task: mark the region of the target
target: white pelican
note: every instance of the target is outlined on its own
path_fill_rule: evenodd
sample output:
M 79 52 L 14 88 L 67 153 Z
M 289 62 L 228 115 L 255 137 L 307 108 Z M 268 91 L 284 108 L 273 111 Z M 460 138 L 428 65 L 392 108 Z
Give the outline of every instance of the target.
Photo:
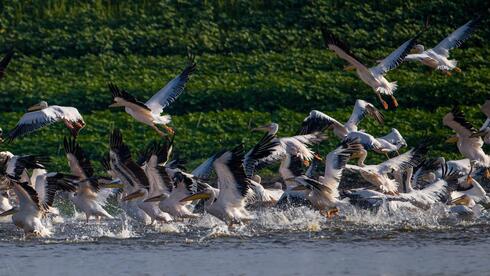
M 150 126 L 161 136 L 165 135 L 156 125 L 162 125 L 168 132 L 173 133 L 175 132 L 168 126 L 172 118 L 168 115 L 161 115 L 164 109 L 174 102 L 183 92 L 190 75 L 194 72 L 196 65 L 192 56 L 189 56 L 189 63 L 182 73 L 168 83 L 145 103 L 139 101 L 133 96 L 124 90 L 120 90 L 115 84 L 109 84 L 109 88 L 113 96 L 113 103 L 108 107 L 125 107 L 125 111 L 137 121 Z
M 479 131 L 471 135 L 471 137 L 475 137 L 480 136 L 486 144 L 490 144 L 490 100 L 486 100 L 484 104 L 481 106 L 480 110 L 485 114 L 487 118 L 483 125 L 482 126 Z
M 384 117 L 381 112 L 370 103 L 359 99 L 355 103 L 353 111 L 348 121 L 344 125 L 333 118 L 319 111 L 315 110 L 311 111 L 307 117 L 303 120 L 299 134 L 303 135 L 318 132 L 322 132 L 326 129 L 333 129 L 334 134 L 339 138 L 342 139 L 350 132 L 354 131 L 358 131 L 358 125 L 364 117 L 369 116 L 375 119 L 378 123 L 383 124 L 384 122 Z
M 49 173 L 42 176 L 38 177 L 34 188 L 26 182 L 19 182 L 16 180 L 12 180 L 12 187 L 19 201 L 19 206 L 11 209 L 0 214 L 2 216 L 12 215 L 12 222 L 18 227 L 24 230 L 25 234 L 44 237 L 50 235 L 50 231 L 44 226 L 41 220 L 50 210 L 53 203 L 56 192 L 60 190 L 67 191 L 73 191 L 76 189 L 71 182 L 70 184 L 71 178 L 59 173 Z
M 41 101 L 41 102 L 33 106 L 28 109 L 29 112 L 23 115 L 15 127 L 7 135 L 9 141 L 11 141 L 18 137 L 31 133 L 51 124 L 61 121 L 63 121 L 67 128 L 69 129 L 72 136 L 76 137 L 81 129 L 86 125 L 82 117 L 76 108 L 72 107 L 58 106 L 48 106 L 47 101 Z
M 462 71 L 457 66 L 457 60 L 449 60 L 449 51 L 460 46 L 465 40 L 469 38 L 473 31 L 474 31 L 481 21 L 481 17 L 478 18 L 471 20 L 456 30 L 438 44 L 432 49 L 425 50 L 423 45 L 419 44 L 414 46 L 413 53 L 406 56 L 405 59 L 409 61 L 418 61 L 431 68 L 437 70 L 441 70 L 449 75 L 450 75 L 450 71 L 454 70 L 458 72 Z
M 10 49 L 0 62 L 0 79 L 1 79 L 5 76 L 7 67 L 9 64 L 14 54 L 14 53 L 13 49 Z
M 452 213 L 457 214 L 459 218 L 461 218 L 465 220 L 469 220 L 480 217 L 485 208 L 480 205 L 476 203 L 473 198 L 465 194 L 464 194 L 457 198 L 453 198 L 451 201 L 452 206 L 450 207 L 449 212 Z
M 427 149 L 426 145 L 422 144 L 417 147 L 412 149 L 405 153 L 377 165 L 367 165 L 363 167 L 352 165 L 347 165 L 348 169 L 356 171 L 367 181 L 372 184 L 383 193 L 390 194 L 397 194 L 399 189 L 398 188 L 399 183 L 398 183 L 387 175 L 393 172 L 403 172 L 410 168 L 418 166 L 423 162 Z
M 409 193 L 391 194 L 387 194 L 373 190 L 363 189 L 357 189 L 344 192 L 344 196 L 348 197 L 350 203 L 361 207 L 368 208 L 379 207 L 386 203 L 393 211 L 400 207 L 415 207 L 423 209 L 429 209 L 434 204 L 438 202 L 445 203 L 449 200 L 451 191 L 455 189 L 458 184 L 459 173 L 454 171 L 450 170 L 444 165 L 442 169 L 443 173 L 441 179 L 437 179 L 431 184 L 420 190 L 413 190 Z
M 338 206 L 342 204 L 339 195 L 338 187 L 341 179 L 343 170 L 352 155 L 353 154 L 362 149 L 362 146 L 355 141 L 349 140 L 344 140 L 341 145 L 341 146 L 328 154 L 325 159 L 325 171 L 324 176 L 320 176 L 319 181 L 308 179 L 304 182 L 305 184 L 298 186 L 292 190 L 297 190 L 303 187 L 307 188 L 308 192 L 306 198 L 310 201 L 312 206 L 322 214 L 329 218 L 331 217 L 339 211 Z
M 9 191 L 2 191 L 4 190 L 0 191 L 0 212 L 4 212 L 11 209 L 12 207 L 12 205 L 10 203 L 8 192 Z
M 173 180 L 174 186 L 168 197 L 162 200 L 156 200 L 160 201 L 159 207 L 163 211 L 168 213 L 174 217 L 179 218 L 195 218 L 199 215 L 194 214 L 190 205 L 190 201 L 181 201 L 185 198 L 202 191 L 202 189 L 198 189 L 198 185 L 202 185 L 198 180 L 194 178 L 192 174 L 188 174 L 179 170 L 168 169 L 169 171 L 169 175 L 171 175 Z M 150 199 L 146 201 L 152 201 L 156 199 Z
M 394 107 L 398 106 L 396 99 L 393 95 L 393 93 L 397 88 L 397 82 L 390 82 L 383 76 L 389 71 L 395 69 L 398 65 L 402 63 L 405 57 L 415 44 L 419 34 L 404 43 L 384 59 L 380 61 L 378 65 L 374 67 L 368 68 L 360 62 L 360 60 L 351 53 L 346 45 L 335 37 L 332 33 L 325 29 L 322 29 L 323 38 L 328 48 L 332 50 L 341 58 L 347 61 L 351 66 L 345 68 L 348 69 L 355 69 L 360 79 L 374 90 L 385 109 L 388 109 L 388 105 L 382 98 L 381 94 L 389 95 L 391 97 Z
M 146 150 L 146 160 L 143 167 L 149 179 L 152 192 L 150 197 L 145 200 L 145 202 L 159 202 L 158 207 L 163 211 L 175 218 L 193 218 L 197 217 L 189 208 L 190 202 L 181 202 L 180 200 L 196 192 L 194 188 L 197 183 L 192 176 L 181 171 L 175 166 L 174 162 L 167 163 L 171 157 L 173 140 L 166 140 L 165 143 L 159 143 L 150 145 L 151 149 Z
M 209 199 L 216 196 L 216 191 L 208 187 L 200 187 L 202 191 L 181 200 L 182 201 L 187 201 L 199 199 L 208 199 L 205 203 L 205 210 L 212 215 L 227 223 L 230 227 L 234 224 L 250 221 L 253 218 L 245 208 L 250 198 L 254 196 L 251 186 L 256 184 L 247 175 L 244 163 L 252 164 L 256 164 L 256 161 L 270 155 L 275 149 L 278 143 L 275 139 L 262 139 L 260 143 L 253 148 L 249 153 L 245 154 L 244 149 L 242 144 L 229 151 L 220 152 L 212 157 L 212 164 L 217 175 L 218 179 L 218 196 L 209 201 Z M 200 171 L 206 171 L 209 170 L 201 166 Z M 204 166 L 209 165 L 209 162 L 203 162 Z M 248 162 L 243 160 L 248 158 Z M 249 168 L 253 171 L 253 167 Z
M 148 178 L 144 171 L 137 163 L 132 160 L 131 154 L 128 146 L 123 142 L 121 133 L 119 129 L 115 129 L 111 134 L 110 149 L 110 166 L 124 185 L 124 191 L 125 195 L 122 200 L 124 202 L 135 202 L 124 207 L 126 212 L 135 219 L 151 224 L 155 221 L 162 221 L 167 222 L 172 220 L 169 214 L 165 213 L 160 210 L 155 202 L 145 202 L 146 199 L 153 196 Z M 135 207 L 136 207 L 145 212 L 142 215 Z M 149 217 L 151 221 L 147 221 Z
M 257 163 L 253 166 L 259 167 L 282 160 L 286 157 L 287 149 L 288 147 L 294 149 L 295 153 L 302 159 L 305 165 L 309 165 L 310 162 L 314 157 L 319 158 L 307 147 L 311 145 L 317 144 L 326 139 L 326 136 L 316 131 L 315 133 L 303 135 L 298 135 L 290 137 L 275 138 L 270 141 L 276 143 L 277 143 L 270 155 L 266 157 L 257 159 Z M 275 135 L 279 129 L 279 125 L 276 123 L 271 123 L 266 125 L 255 128 L 251 131 L 266 131 L 270 135 Z M 248 171 L 248 165 L 244 165 L 247 170 L 247 175 L 252 175 Z
M 20 156 L 14 155 L 9 152 L 1 152 L 0 155 L 2 155 L 3 162 L 2 162 L 5 175 L 13 179 L 18 180 L 29 183 L 30 181 L 29 175 L 27 173 L 27 169 L 45 169 L 43 163 L 47 163 L 49 161 L 47 157 L 32 155 L 24 155 Z M 34 183 L 31 184 L 34 185 Z
M 393 152 L 397 152 L 402 147 L 408 146 L 406 142 L 397 129 L 392 128 L 391 132 L 386 135 L 382 137 L 376 138 L 370 134 L 360 131 L 353 131 L 348 133 L 344 138 L 352 140 L 358 139 L 360 143 L 364 146 L 364 150 L 360 151 L 356 154 L 358 158 L 358 165 L 362 167 L 367 156 L 367 151 L 372 150 L 377 153 L 384 154 L 389 159 L 388 153 Z
M 72 174 L 78 178 L 78 186 L 75 193 L 70 193 L 69 197 L 78 209 L 85 213 L 87 224 L 91 216 L 93 216 L 99 221 L 101 217 L 112 219 L 114 218 L 103 208 L 107 202 L 107 198 L 112 194 L 112 190 L 102 188 L 94 176 L 94 170 L 90 161 L 81 147 L 76 141 L 75 139 L 64 138 L 64 149 Z
M 218 184 L 219 194 L 210 204 L 205 207 L 206 211 L 210 214 L 225 222 L 229 226 L 252 220 L 251 214 L 245 209 L 246 203 L 246 198 L 251 196 L 250 179 L 245 175 L 245 171 L 243 165 L 243 160 L 245 155 L 243 145 L 239 145 L 230 151 L 226 151 L 216 158 L 213 164 L 215 170 L 218 178 Z M 181 201 L 187 201 L 199 199 L 208 199 L 214 194 L 201 192 L 183 199 Z
M 477 132 L 475 128 L 466 120 L 464 114 L 459 107 L 455 106 L 451 111 L 444 116 L 443 120 L 443 124 L 449 127 L 456 132 L 457 144 L 458 149 L 463 156 L 467 158 L 471 161 L 476 161 L 477 167 L 490 168 L 490 157 L 482 150 L 483 142 L 480 136 L 474 136 L 473 134 Z

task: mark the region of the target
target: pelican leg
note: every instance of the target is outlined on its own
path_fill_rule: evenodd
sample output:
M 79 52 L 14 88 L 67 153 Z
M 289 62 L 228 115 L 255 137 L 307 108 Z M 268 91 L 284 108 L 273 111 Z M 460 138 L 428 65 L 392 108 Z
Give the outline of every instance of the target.
M 365 166 L 364 162 L 367 157 L 367 151 L 364 149 L 362 149 L 356 153 L 355 154 L 353 157 L 357 157 L 358 159 L 358 165 L 359 167 L 363 167 Z
M 447 76 L 449 77 L 453 75 L 452 74 L 450 71 L 446 70 L 444 70 L 443 73 Z
M 152 125 L 152 128 L 162 137 L 166 136 L 164 135 L 166 134 L 162 132 L 156 125 Z
M 454 67 L 453 70 L 458 73 L 462 73 L 462 70 L 458 67 Z
M 88 214 L 86 214 L 86 223 L 88 224 L 89 223 L 90 215 Z
M 330 219 L 337 215 L 338 215 L 339 209 L 338 207 L 333 207 L 335 208 L 330 208 L 329 210 L 325 211 L 323 211 L 323 215 L 327 218 Z
M 395 108 L 398 107 L 398 103 L 396 99 L 393 95 L 390 95 L 392 101 Z
M 163 125 L 165 129 L 169 134 L 174 135 L 175 135 L 175 131 L 170 127 L 166 126 L 168 125 Z
M 468 175 L 466 179 L 466 181 L 468 185 L 472 185 L 472 183 L 473 179 L 471 175 L 473 172 L 474 166 L 474 162 L 472 161 L 470 161 L 470 169 Z
M 387 152 L 384 153 L 387 159 L 389 160 L 390 158 Z
M 490 168 L 486 168 L 484 171 L 484 174 L 483 175 L 485 179 L 490 179 Z
M 388 105 L 386 101 L 385 102 L 381 95 L 377 90 L 376 93 L 378 97 L 378 98 L 382 104 L 384 109 L 386 110 L 388 109 Z

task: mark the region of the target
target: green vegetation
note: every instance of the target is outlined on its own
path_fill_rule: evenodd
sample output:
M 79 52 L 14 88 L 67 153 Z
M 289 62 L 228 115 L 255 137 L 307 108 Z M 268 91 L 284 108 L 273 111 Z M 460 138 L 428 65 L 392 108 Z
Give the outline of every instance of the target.
M 144 101 L 183 69 L 188 48 L 197 56 L 198 70 L 192 77 L 185 92 L 167 112 L 173 116 L 173 126 L 177 131 L 176 150 L 180 158 L 188 161 L 190 168 L 220 148 L 229 147 L 241 142 L 252 145 L 260 136 L 249 132 L 250 127 L 274 121 L 281 125 L 280 135 L 292 135 L 311 109 L 318 109 L 342 121 L 347 120 L 356 97 L 378 104 L 372 91 L 353 74 L 342 70 L 345 63 L 324 47 L 318 27 L 322 23 L 351 45 L 352 50 L 364 60 L 375 62 L 422 29 L 422 22 L 429 13 L 432 28 L 421 36 L 422 43 L 431 46 L 478 13 L 488 13 L 489 4 L 482 1 L 430 1 L 422 4 L 417 1 L 371 1 L 359 4 L 354 1 L 250 1 L 232 0 L 210 1 L 137 1 L 107 0 L 75 1 L 61 0 L 27 1 L 4 1 L 0 3 L 0 53 L 13 46 L 17 52 L 6 76 L 0 83 L 0 126 L 5 130 L 11 129 L 27 107 L 43 99 L 51 104 L 75 106 L 83 113 L 87 126 L 81 133 L 79 140 L 95 160 L 107 150 L 109 131 L 115 127 L 122 128 L 125 138 L 135 153 L 151 140 L 159 138 L 153 130 L 136 122 L 121 110 L 106 110 L 112 99 L 106 85 L 111 80 Z M 398 80 L 399 88 L 396 95 L 401 105 L 399 109 L 385 112 L 386 124 L 380 127 L 368 119 L 360 126 L 376 135 L 383 135 L 393 127 L 398 128 L 411 145 L 430 135 L 439 143 L 452 133 L 441 125 L 442 116 L 456 103 L 463 105 L 469 119 L 477 126 L 484 122 L 477 106 L 490 96 L 489 35 L 487 17 L 481 27 L 463 46 L 452 53 L 452 57 L 459 60 L 463 73 L 447 77 L 416 64 L 405 64 L 388 75 L 389 80 Z M 53 157 L 53 168 L 66 169 L 61 141 L 68 132 L 61 126 L 56 126 L 0 147 L 18 153 L 48 154 Z M 453 158 L 460 158 L 455 145 L 441 144 L 433 148 L 432 154 Z M 339 141 L 331 135 L 331 139 L 318 149 L 323 154 Z

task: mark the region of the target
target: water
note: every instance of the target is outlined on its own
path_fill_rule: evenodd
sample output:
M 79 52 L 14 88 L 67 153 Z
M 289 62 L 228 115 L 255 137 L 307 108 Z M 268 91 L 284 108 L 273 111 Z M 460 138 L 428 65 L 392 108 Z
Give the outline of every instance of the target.
M 82 219 L 67 217 L 50 227 L 53 234 L 50 238 L 26 239 L 10 222 L 0 222 L 0 275 L 191 275 L 195 274 L 208 275 L 365 275 L 489 275 L 490 263 L 487 258 L 490 247 L 490 217 L 485 213 L 481 218 L 471 221 L 463 221 L 451 216 L 442 208 L 437 207 L 425 212 L 400 212 L 394 215 L 381 212 L 377 215 L 355 209 L 342 211 L 340 216 L 332 220 L 327 220 L 313 211 L 303 208 L 288 211 L 268 210 L 256 212 L 257 219 L 254 223 L 229 230 L 224 224 L 207 215 L 190 223 L 174 223 L 158 226 L 143 226 L 128 222 L 121 218 L 99 224 L 93 222 L 85 223 Z

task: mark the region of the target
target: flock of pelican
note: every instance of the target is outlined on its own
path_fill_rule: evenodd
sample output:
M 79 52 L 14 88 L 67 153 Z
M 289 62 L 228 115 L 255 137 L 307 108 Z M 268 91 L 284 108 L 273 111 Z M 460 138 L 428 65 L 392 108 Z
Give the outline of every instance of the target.
M 10 216 L 13 223 L 28 235 L 41 236 L 50 235 L 45 222 L 61 214 L 53 204 L 60 197 L 72 202 L 76 209 L 85 214 L 87 223 L 92 218 L 97 221 L 114 218 L 106 209 L 109 198 L 117 203 L 127 216 L 146 225 L 176 221 L 190 222 L 206 213 L 215 217 L 232 227 L 253 221 L 256 208 L 294 208 L 306 205 L 328 218 L 335 217 L 342 208 L 354 206 L 375 211 L 384 206 L 393 212 L 402 208 L 409 210 L 426 210 L 435 204 L 443 204 L 450 212 L 467 217 L 477 217 L 490 202 L 485 190 L 475 178 L 490 178 L 490 157 L 482 149 L 483 143 L 490 143 L 490 99 L 482 105 L 481 110 L 488 118 L 479 130 L 475 129 L 457 106 L 441 119 L 443 123 L 457 133 L 452 137 L 464 159 L 447 161 L 443 158 L 427 158 L 429 142 L 422 142 L 400 155 L 400 149 L 409 145 L 395 127 L 386 136 L 376 137 L 357 127 L 366 116 L 383 125 L 385 116 L 374 105 L 358 98 L 355 103 L 352 114 L 345 124 L 318 110 L 311 111 L 301 124 L 296 136 L 278 137 L 279 124 L 271 123 L 252 130 L 265 132 L 263 136 L 253 147 L 246 149 L 243 144 L 216 152 L 192 171 L 187 170 L 180 161 L 173 156 L 174 131 L 169 125 L 172 117 L 162 114 L 184 91 L 186 85 L 196 68 L 194 57 L 189 54 L 188 63 L 184 70 L 144 103 L 112 82 L 107 86 L 114 97 L 110 107 L 124 107 L 125 111 L 137 121 L 149 126 L 157 132 L 159 139 L 146 145 L 138 157 L 133 157 L 120 129 L 113 129 L 109 136 L 109 152 L 99 160 L 106 172 L 95 172 L 90 159 L 76 138 L 86 124 L 78 110 L 73 107 L 50 105 L 44 101 L 29 108 L 14 128 L 4 135 L 6 142 L 12 143 L 16 139 L 58 122 L 63 122 L 72 136 L 64 138 L 63 146 L 70 172 L 53 172 L 47 170 L 48 158 L 36 155 L 16 155 L 7 151 L 0 152 L 0 217 Z M 461 45 L 477 27 L 482 18 L 477 18 L 460 27 L 432 49 L 426 50 L 416 42 L 419 35 L 408 40 L 374 67 L 368 68 L 355 57 L 342 42 L 326 29 L 322 31 L 326 46 L 350 64 L 349 68 L 354 68 L 362 81 L 371 86 L 386 110 L 388 105 L 381 95 L 390 95 L 392 106 L 399 106 L 393 94 L 398 83 L 388 81 L 384 75 L 406 61 L 416 61 L 447 74 L 453 71 L 460 71 L 455 60 L 449 60 L 449 51 Z M 323 142 L 330 130 L 339 140 L 338 146 L 324 156 L 314 153 L 312 147 Z M 345 171 L 359 176 L 367 182 L 364 188 L 339 187 Z M 263 167 L 277 168 L 282 181 L 264 184 L 258 173 Z M 364 164 L 369 152 L 386 156 L 387 160 L 378 164 Z M 11 50 L 0 63 L 0 79 L 5 76 L 6 68 L 14 54 Z M 319 166 L 324 166 L 323 175 L 317 171 Z

